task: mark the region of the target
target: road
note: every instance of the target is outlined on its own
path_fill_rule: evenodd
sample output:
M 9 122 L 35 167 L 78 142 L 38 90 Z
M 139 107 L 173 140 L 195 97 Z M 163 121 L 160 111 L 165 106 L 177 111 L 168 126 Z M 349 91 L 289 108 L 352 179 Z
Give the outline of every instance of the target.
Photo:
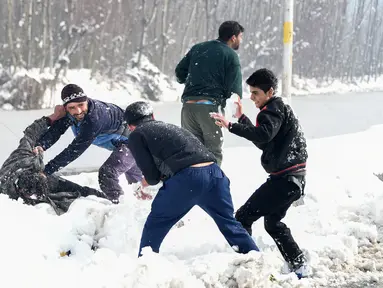
M 365 130 L 374 125 L 383 124 L 383 92 L 370 92 L 368 93 L 354 93 L 338 95 L 331 94 L 327 95 L 303 96 L 293 97 L 292 102 L 293 109 L 300 119 L 303 128 L 307 138 L 311 139 L 327 137 L 357 132 Z M 16 147 L 23 130 L 27 126 L 35 119 L 52 112 L 49 110 L 32 110 L 30 111 L 0 111 L 0 130 L 2 141 L 0 157 L 0 163 L 3 163 L 6 158 L 12 150 Z M 87 167 L 99 167 L 108 156 L 109 152 L 96 147 L 92 147 L 67 167 L 70 169 L 83 169 Z M 173 102 L 156 104 L 154 108 L 156 119 L 180 125 L 180 114 L 181 104 Z M 72 136 L 69 131 L 50 149 L 46 152 L 45 159 L 49 160 L 63 149 L 71 142 Z M 229 133 L 225 133 L 225 147 L 239 147 L 252 145 L 250 142 Z M 244 111 L 251 119 L 255 119 L 257 110 L 250 100 L 244 99 Z

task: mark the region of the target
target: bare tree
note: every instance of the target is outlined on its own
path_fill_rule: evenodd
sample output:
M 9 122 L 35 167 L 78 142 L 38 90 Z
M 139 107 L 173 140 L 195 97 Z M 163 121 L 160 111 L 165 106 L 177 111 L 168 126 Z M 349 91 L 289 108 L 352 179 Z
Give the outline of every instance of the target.
M 186 39 L 189 39 L 188 36 L 189 33 L 188 33 L 194 21 L 195 16 L 197 8 L 199 2 L 197 1 L 195 1 L 193 7 L 193 8 L 190 14 L 189 19 L 186 25 L 186 30 L 184 34 L 183 35 L 182 39 L 181 52 L 180 54 L 182 55 L 185 53 L 186 47 Z
M 244 40 L 239 52 L 244 74 L 261 67 L 268 67 L 279 73 L 281 69 L 283 8 L 280 0 L 197 0 L 193 1 L 161 0 L 110 0 L 106 1 L 98 0 L 0 0 L 0 19 L 4 25 L 0 25 L 0 64 L 6 69 L 25 67 L 29 69 L 38 68 L 42 73 L 48 66 L 53 75 L 57 75 L 69 68 L 90 68 L 93 76 L 101 75 L 104 79 L 111 78 L 111 84 L 121 78 L 133 58 L 137 67 L 145 56 L 164 73 L 173 76 L 176 64 L 190 46 L 198 42 L 216 38 L 219 24 L 226 20 L 237 20 L 245 27 Z M 296 0 L 294 12 L 294 67 L 293 72 L 302 77 L 313 77 L 320 79 L 343 78 L 344 81 L 353 81 L 359 77 L 369 80 L 383 73 L 383 0 L 337 0 Z
M 162 29 L 161 37 L 162 41 L 161 46 L 161 70 L 163 71 L 165 70 L 166 56 L 166 50 L 168 46 L 169 41 L 168 30 L 168 25 L 167 20 L 169 9 L 169 0 L 164 0 L 164 4 L 162 10 L 162 22 L 161 31 Z
M 152 11 L 149 17 L 150 18 L 147 18 L 146 13 L 146 0 L 141 0 L 142 6 L 141 10 L 142 8 L 141 14 L 142 12 L 141 26 L 142 24 L 141 31 L 141 35 L 139 44 L 137 60 L 136 65 L 139 66 L 141 62 L 141 59 L 143 52 L 148 29 L 153 22 L 156 16 L 158 4 L 159 0 L 155 0 L 154 4 L 153 5 Z
M 28 26 L 27 39 L 27 44 L 26 46 L 28 53 L 26 64 L 26 68 L 29 69 L 31 68 L 32 54 L 33 48 L 34 48 L 32 44 L 32 22 L 33 12 L 34 0 L 30 0 L 29 2 L 28 9 L 28 21 L 27 28 Z
M 40 68 L 40 72 L 42 73 L 45 67 L 46 63 L 46 54 L 49 49 L 48 48 L 47 41 L 48 43 L 48 33 L 47 16 L 48 4 L 48 0 L 44 0 L 41 2 L 42 8 L 42 17 L 43 35 L 42 50 L 43 50 L 41 63 Z
M 13 17 L 13 0 L 9 0 L 7 1 L 8 15 L 7 29 L 8 33 L 8 44 L 10 48 L 12 60 L 12 64 L 16 69 L 17 65 L 16 54 L 13 37 L 13 22 L 14 24 Z

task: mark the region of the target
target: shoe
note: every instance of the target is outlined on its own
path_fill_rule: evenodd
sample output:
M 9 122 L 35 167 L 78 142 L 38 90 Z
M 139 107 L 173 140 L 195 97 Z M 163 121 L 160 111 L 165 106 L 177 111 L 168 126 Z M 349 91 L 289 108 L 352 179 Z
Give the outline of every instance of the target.
M 303 263 L 300 267 L 294 270 L 294 273 L 297 275 L 298 279 L 305 278 L 309 277 L 312 273 L 311 268 L 307 263 Z
M 283 274 L 287 274 L 293 272 L 297 275 L 298 279 L 305 278 L 309 277 L 312 273 L 311 267 L 308 265 L 306 257 L 302 254 L 299 255 L 299 256 L 295 258 L 295 260 L 291 263 L 285 262 L 283 269 L 282 267 L 282 272 Z

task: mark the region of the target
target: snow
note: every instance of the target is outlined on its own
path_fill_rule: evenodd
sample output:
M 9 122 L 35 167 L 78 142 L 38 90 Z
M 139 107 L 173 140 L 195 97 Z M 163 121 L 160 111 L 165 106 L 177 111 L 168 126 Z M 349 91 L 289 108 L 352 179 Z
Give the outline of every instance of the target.
M 125 107 L 132 102 L 139 100 L 148 99 L 154 100 L 150 96 L 161 102 L 175 101 L 180 98 L 184 87 L 164 74 L 144 55 L 142 55 L 139 68 L 132 65 L 138 56 L 136 54 L 126 66 L 126 71 L 115 71 L 113 80 L 108 79 L 104 76 L 98 74 L 92 75 L 91 69 L 68 69 L 66 74 L 62 81 L 57 84 L 54 91 L 48 88 L 45 92 L 43 99 L 41 108 L 48 108 L 58 104 L 62 104 L 60 92 L 63 87 L 67 84 L 72 83 L 79 85 L 89 97 L 103 101 L 113 103 Z M 56 77 L 47 68 L 42 72 L 37 68 L 27 70 L 19 68 L 12 78 L 27 76 L 35 80 L 39 83 L 51 81 Z M 0 99 L 8 100 L 14 96 L 15 89 L 10 91 L 8 78 L 4 85 L 0 84 Z M 0 110 L 11 110 L 15 108 L 8 103 L 0 106 Z M 7 76 L 5 68 L 0 65 L 0 72 Z
M 44 95 L 44 100 L 41 108 L 48 108 L 61 103 L 60 91 L 67 84 L 74 83 L 82 87 L 88 96 L 102 101 L 115 103 L 123 108 L 135 101 L 154 97 L 161 102 L 168 102 L 179 101 L 182 95 L 184 85 L 177 82 L 174 75 L 165 75 L 144 55 L 142 55 L 140 67 L 132 65 L 138 58 L 136 53 L 127 65 L 126 71 L 114 73 L 115 79 L 111 81 L 97 74 L 92 76 L 90 69 L 69 69 L 64 79 L 64 83 L 57 84 L 55 92 L 47 89 Z M 303 78 L 299 78 L 298 75 L 293 75 L 292 86 L 291 92 L 293 96 L 317 95 L 332 94 L 343 94 L 351 92 L 362 92 L 383 91 L 383 76 L 367 78 L 366 76 L 354 79 L 353 83 L 347 82 L 343 82 L 335 78 L 331 78 L 325 81 L 318 81 L 317 79 Z M 54 75 L 46 69 L 41 73 L 39 68 L 27 70 L 19 68 L 13 78 L 27 75 L 40 83 L 44 80 L 46 81 L 54 79 Z M 0 84 L 0 99 L 7 100 L 12 97 L 15 91 L 8 91 L 7 84 L 3 84 L 3 88 Z M 250 94 L 243 78 L 243 98 L 249 98 Z M 247 73 L 253 72 L 256 61 L 242 69 Z M 0 108 L 0 110 L 12 110 L 15 108 L 8 104 L 3 104 Z M 280 95 L 282 86 L 282 79 L 279 79 L 280 84 L 276 95 Z M 5 70 L 0 65 L 0 72 L 5 73 Z M 251 72 L 249 68 L 253 67 Z
M 103 80 L 104 79 L 91 78 L 91 71 L 88 69 L 79 69 L 77 70 L 68 70 L 66 81 L 68 83 L 74 83 L 80 86 L 89 97 L 103 101 L 113 103 L 125 108 L 130 103 L 145 99 L 140 82 L 128 81 L 130 80 L 113 82 L 114 87 L 111 89 L 111 84 Z M 162 102 L 175 101 L 182 93 L 183 86 L 175 82 L 170 84 L 164 81 L 165 77 L 162 73 L 157 75 L 157 77 L 153 77 L 153 81 L 158 82 L 161 88 L 160 95 L 160 99 Z M 140 73 L 138 68 L 127 70 L 127 75 L 136 76 L 137 81 L 140 81 L 146 72 Z M 53 104 L 61 104 L 60 92 L 64 85 L 58 85 Z M 150 63 L 146 63 L 145 58 L 143 58 L 144 64 L 144 68 L 148 69 L 152 68 L 156 73 L 155 66 L 150 66 Z M 46 94 L 46 103 L 49 103 L 50 95 L 50 90 Z
M 292 94 L 298 96 L 318 94 L 326 94 L 333 93 L 342 94 L 352 92 L 362 92 L 383 91 L 383 75 L 376 78 L 372 76 L 370 80 L 366 81 L 366 77 L 361 77 L 350 83 L 343 82 L 338 79 L 329 79 L 325 81 L 320 82 L 315 79 L 305 78 L 300 78 L 296 75 L 293 75 L 293 81 Z
M 150 201 L 139 201 L 133 196 L 132 187 L 121 177 L 125 193 L 119 205 L 112 205 L 107 201 L 91 197 L 76 200 L 66 215 L 54 216 L 48 206 L 33 207 L 24 205 L 19 201 L 11 201 L 4 195 L 0 195 L 0 225 L 2 232 L 0 246 L 2 274 L 0 286 L 7 287 L 191 287 L 365 287 L 379 287 L 383 281 L 383 247 L 381 243 L 383 228 L 383 182 L 372 174 L 383 172 L 381 141 L 383 126 L 375 126 L 363 132 L 308 141 L 309 157 L 305 204 L 291 207 L 284 220 L 291 229 L 294 238 L 307 255 L 314 273 L 311 278 L 298 280 L 294 274 L 281 275 L 283 261 L 274 243 L 263 227 L 262 218 L 253 225 L 253 236 L 262 252 L 252 252 L 246 255 L 238 255 L 229 247 L 211 219 L 200 208 L 194 208 L 183 220 L 184 224 L 173 228 L 164 240 L 160 254 L 155 254 L 145 248 L 143 258 L 137 259 L 138 247 L 144 222 L 150 210 Z M 230 179 L 234 205 L 236 210 L 267 177 L 259 162 L 260 153 L 255 147 L 225 148 L 223 169 Z M 98 188 L 96 172 L 67 177 L 81 184 Z M 70 249 L 72 254 L 60 258 L 60 253 Z M 89 247 L 98 242 L 98 250 L 94 251 Z M 273 282 L 268 279 L 272 273 L 277 280 Z
M 376 78 L 371 77 L 368 82 L 366 76 L 362 78 L 355 79 L 352 83 L 347 82 L 343 82 L 336 78 L 332 79 L 331 78 L 326 81 L 319 81 L 313 78 L 299 78 L 298 75 L 293 75 L 292 85 L 291 92 L 292 96 L 306 96 L 315 95 L 338 94 L 344 94 L 352 92 L 372 92 L 383 91 L 383 75 Z M 248 90 L 247 86 L 245 82 L 243 82 L 243 98 L 250 98 L 250 94 Z M 283 79 L 279 78 L 279 86 L 276 95 L 281 96 L 282 86 L 282 80 Z

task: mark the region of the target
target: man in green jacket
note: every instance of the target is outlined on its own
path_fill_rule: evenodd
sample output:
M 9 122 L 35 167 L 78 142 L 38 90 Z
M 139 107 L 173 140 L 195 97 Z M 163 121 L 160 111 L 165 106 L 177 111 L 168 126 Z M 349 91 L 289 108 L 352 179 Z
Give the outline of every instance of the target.
M 195 44 L 179 63 L 175 70 L 177 81 L 185 86 L 182 98 L 183 105 L 181 113 L 181 126 L 192 133 L 215 155 L 218 165 L 221 165 L 222 159 L 223 134 L 221 129 L 215 125 L 209 114 L 213 112 L 217 113 L 219 107 L 224 108 L 226 104 L 226 99 L 230 98 L 233 93 L 238 94 L 242 99 L 242 79 L 241 68 L 238 56 L 235 50 L 238 50 L 241 42 L 244 29 L 238 22 L 232 21 L 226 21 L 220 25 L 218 39 Z

